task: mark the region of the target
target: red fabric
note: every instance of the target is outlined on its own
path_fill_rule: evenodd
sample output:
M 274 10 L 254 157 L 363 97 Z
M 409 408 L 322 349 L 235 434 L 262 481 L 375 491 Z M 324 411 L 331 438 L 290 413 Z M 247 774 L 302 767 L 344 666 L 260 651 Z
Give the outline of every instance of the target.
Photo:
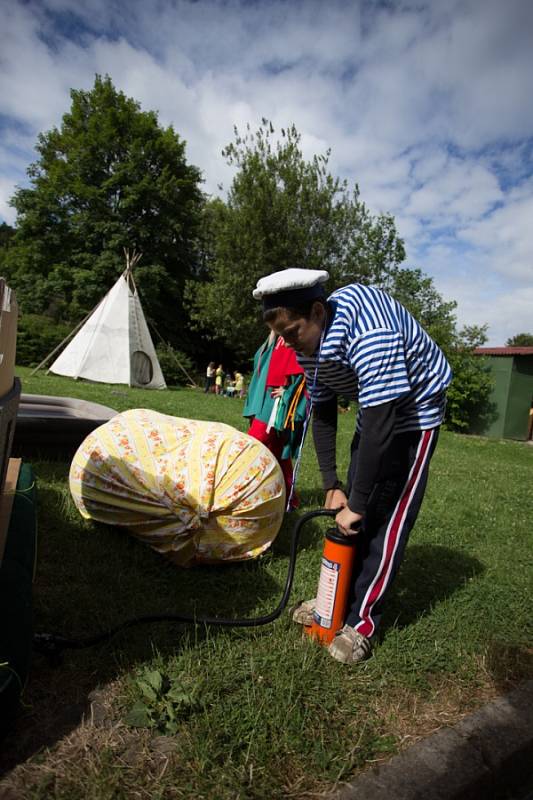
M 266 386 L 273 387 L 286 386 L 288 376 L 303 374 L 303 369 L 298 363 L 295 354 L 293 350 L 285 345 L 283 338 L 279 336 L 272 353 L 266 380 Z
M 249 435 L 261 442 L 271 451 L 278 461 L 281 467 L 286 486 L 287 496 L 289 495 L 292 486 L 293 476 L 293 472 L 291 459 L 282 459 L 281 456 L 283 449 L 283 437 L 279 436 L 273 427 L 267 434 L 267 424 L 255 418 L 254 418 L 248 431 Z

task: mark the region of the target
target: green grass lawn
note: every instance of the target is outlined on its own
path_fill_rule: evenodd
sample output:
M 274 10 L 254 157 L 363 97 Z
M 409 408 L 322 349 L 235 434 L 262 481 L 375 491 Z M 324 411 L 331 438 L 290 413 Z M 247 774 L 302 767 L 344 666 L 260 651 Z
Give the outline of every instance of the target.
M 321 647 L 303 638 L 286 613 L 270 627 L 246 630 L 181 627 L 163 623 L 149 627 L 133 628 L 103 646 L 83 651 L 66 651 L 59 666 L 36 654 L 22 712 L 0 758 L 5 776 L 2 785 L 29 798 L 221 798 L 314 797 L 425 734 L 452 722 L 533 673 L 531 594 L 533 570 L 533 448 L 518 442 L 493 441 L 443 432 L 434 458 L 426 499 L 387 607 L 379 646 L 370 660 L 354 669 L 333 661 Z M 33 462 L 39 489 L 39 552 L 34 600 L 36 630 L 86 635 L 135 615 L 175 610 L 229 616 L 259 615 L 277 606 L 287 571 L 289 538 L 294 519 L 289 515 L 271 551 L 254 563 L 179 570 L 123 533 L 83 522 L 70 501 L 67 484 L 68 463 Z M 243 430 L 242 401 L 213 397 L 191 389 L 153 392 L 77 382 L 20 369 L 24 392 L 77 396 L 117 408 L 148 407 L 179 416 L 221 420 Z M 303 533 L 292 595 L 295 600 L 314 596 L 325 524 L 312 522 Z M 322 496 L 311 442 L 307 446 L 299 479 L 304 512 L 319 507 Z M 354 411 L 340 416 L 338 449 L 343 472 L 355 421 Z M 92 718 L 88 710 L 88 694 L 100 689 Z

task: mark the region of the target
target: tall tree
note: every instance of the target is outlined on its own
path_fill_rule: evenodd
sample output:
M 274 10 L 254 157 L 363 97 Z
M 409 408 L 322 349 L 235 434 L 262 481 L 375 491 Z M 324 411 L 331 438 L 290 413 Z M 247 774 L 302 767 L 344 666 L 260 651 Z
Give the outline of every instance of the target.
M 533 346 L 533 334 L 529 333 L 519 333 L 510 338 L 506 342 L 506 347 L 522 347 Z
M 5 264 L 7 252 L 13 240 L 15 233 L 15 229 L 3 221 L 0 225 L 0 275 L 5 275 Z
M 237 170 L 226 200 L 213 199 L 206 209 L 205 243 L 201 278 L 188 284 L 188 294 L 197 326 L 222 341 L 237 354 L 250 354 L 264 335 L 257 304 L 250 295 L 258 279 L 273 271 L 294 266 L 327 269 L 331 276 L 331 287 L 354 281 L 385 283 L 397 270 L 404 257 L 404 246 L 396 232 L 393 218 L 389 216 L 372 217 L 361 200 L 357 186 L 351 192 L 346 183 L 328 173 L 329 152 L 306 161 L 301 150 L 301 137 L 294 126 L 281 130 L 281 140 L 274 142 L 274 129 L 266 119 L 254 134 L 249 127 L 242 137 L 235 128 L 235 141 L 224 148 L 223 155 Z
M 71 90 L 71 110 L 63 116 L 61 127 L 39 135 L 36 149 L 40 158 L 28 168 L 31 187 L 18 189 L 11 201 L 17 212 L 17 230 L 6 257 L 6 269 L 24 310 L 73 320 L 95 305 L 123 268 L 123 247 L 128 246 L 144 253 L 136 275 L 149 315 L 157 319 L 166 333 L 183 321 L 182 300 L 184 283 L 194 272 L 197 256 L 197 238 L 203 200 L 200 171 L 186 162 L 185 143 L 171 127 L 161 128 L 156 113 L 141 110 L 138 103 L 115 89 L 109 77 L 97 76 L 91 91 Z
M 0 249 L 6 248 L 10 244 L 15 233 L 15 229 L 4 221 L 0 225 Z

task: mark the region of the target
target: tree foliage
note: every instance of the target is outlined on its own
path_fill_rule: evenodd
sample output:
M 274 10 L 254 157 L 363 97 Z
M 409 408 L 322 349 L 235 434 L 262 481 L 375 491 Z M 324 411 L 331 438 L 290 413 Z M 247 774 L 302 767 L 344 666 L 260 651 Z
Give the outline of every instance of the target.
M 201 279 L 188 283 L 188 294 L 197 326 L 211 336 L 220 339 L 237 354 L 250 353 L 264 336 L 259 305 L 251 296 L 258 278 L 277 270 L 297 266 L 305 268 L 326 269 L 330 272 L 332 287 L 355 281 L 384 283 L 395 273 L 404 257 L 404 246 L 396 232 L 393 218 L 389 216 L 372 217 L 359 197 L 357 186 L 350 192 L 346 183 L 328 173 L 329 152 L 305 161 L 301 148 L 301 137 L 294 126 L 281 130 L 281 138 L 275 142 L 273 126 L 264 119 L 262 126 L 253 134 L 250 129 L 242 137 L 235 128 L 235 141 L 224 148 L 223 155 L 237 170 L 226 200 L 214 198 L 204 211 L 204 247 L 201 265 Z
M 171 347 L 168 343 L 160 342 L 156 349 L 158 360 L 166 382 L 168 386 L 185 386 L 195 379 L 195 368 L 193 363 L 188 355 Z
M 18 323 L 16 351 L 18 365 L 27 366 L 35 366 L 47 357 L 71 332 L 72 328 L 70 324 L 54 322 L 49 316 L 29 314 L 22 314 Z
M 506 346 L 511 347 L 526 347 L 533 346 L 533 334 L 529 333 L 520 333 L 510 338 L 506 342 Z
M 136 280 L 150 314 L 175 332 L 176 324 L 182 317 L 181 300 L 185 281 L 195 270 L 198 227 L 203 200 L 198 169 L 186 163 L 185 143 L 172 128 L 162 129 L 154 112 L 141 111 L 139 104 L 115 89 L 109 77 L 96 76 L 92 91 L 71 90 L 71 110 L 63 116 L 61 127 L 39 135 L 36 147 L 39 158 L 29 168 L 30 188 L 18 188 L 11 202 L 17 212 L 17 231 L 5 256 L 4 267 L 25 312 L 44 313 L 59 319 L 77 320 L 98 302 L 123 269 L 123 246 L 143 252 L 142 266 L 136 273 Z
M 15 229 L 3 221 L 0 225 L 0 249 L 6 249 L 10 244 L 15 233 Z
M 5 265 L 7 253 L 15 234 L 15 229 L 3 221 L 0 225 L 0 276 L 5 276 Z

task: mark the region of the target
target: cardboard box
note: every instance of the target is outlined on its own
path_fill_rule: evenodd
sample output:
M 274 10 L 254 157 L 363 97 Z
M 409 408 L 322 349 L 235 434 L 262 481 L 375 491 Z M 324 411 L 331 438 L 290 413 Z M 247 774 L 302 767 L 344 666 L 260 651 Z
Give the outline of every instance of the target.
M 12 389 L 14 380 L 18 315 L 18 307 L 15 292 L 8 287 L 4 278 L 0 278 L 0 399 Z

